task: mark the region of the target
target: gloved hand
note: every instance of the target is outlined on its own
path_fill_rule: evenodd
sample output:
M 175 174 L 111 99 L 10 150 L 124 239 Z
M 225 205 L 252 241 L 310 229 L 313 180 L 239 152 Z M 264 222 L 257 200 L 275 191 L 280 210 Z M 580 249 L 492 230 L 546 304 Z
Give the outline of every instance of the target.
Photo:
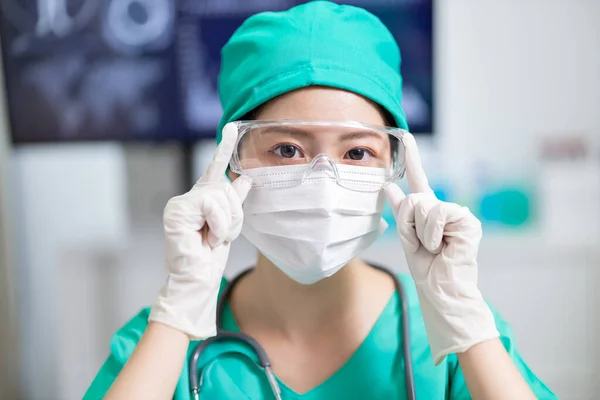
M 229 183 L 225 175 L 237 138 L 237 126 L 231 123 L 223 128 L 223 139 L 217 149 L 213 160 L 205 173 L 188 193 L 170 199 L 165 208 L 163 218 L 166 247 L 166 258 L 168 277 L 151 309 L 149 320 L 159 322 L 184 332 L 193 340 L 201 340 L 216 334 L 216 302 L 221 280 L 229 253 L 230 243 L 240 235 L 243 219 L 242 203 L 251 187 L 252 182 L 249 178 L 242 176 Z
M 422 168 L 420 158 L 414 137 L 410 134 L 404 135 L 406 173 L 411 193 L 407 197 L 395 183 L 386 186 L 385 191 L 396 216 L 399 235 L 411 274 L 415 282 L 429 342 L 436 366 L 449 354 L 465 351 L 476 344 L 499 336 L 494 319 L 477 286 L 478 265 L 477 256 L 482 233 L 480 221 L 465 207 L 438 200 L 429 186 L 427 178 Z

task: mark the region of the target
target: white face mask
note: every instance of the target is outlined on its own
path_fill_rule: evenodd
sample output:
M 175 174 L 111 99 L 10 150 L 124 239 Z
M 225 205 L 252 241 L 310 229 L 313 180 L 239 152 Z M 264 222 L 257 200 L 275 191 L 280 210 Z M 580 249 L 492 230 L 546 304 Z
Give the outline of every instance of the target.
M 289 277 L 302 284 L 312 284 L 336 273 L 349 261 L 366 249 L 386 230 L 387 224 L 381 217 L 386 201 L 383 191 L 365 192 L 347 189 L 336 183 L 335 175 L 330 167 L 313 170 L 308 178 L 304 175 L 307 167 L 289 166 L 279 166 L 250 169 L 245 172 L 254 179 L 254 185 L 243 204 L 244 218 L 242 234 L 270 260 Z M 381 183 L 386 171 L 382 169 L 337 165 L 338 176 L 361 174 L 361 182 L 353 182 L 354 187 L 368 188 Z

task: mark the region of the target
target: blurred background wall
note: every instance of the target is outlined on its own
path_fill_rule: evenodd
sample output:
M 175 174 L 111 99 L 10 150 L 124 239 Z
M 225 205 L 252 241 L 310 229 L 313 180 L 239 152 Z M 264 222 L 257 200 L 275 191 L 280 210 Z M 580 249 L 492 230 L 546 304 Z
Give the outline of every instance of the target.
M 13 220 L 9 210 L 12 199 L 10 195 L 10 159 L 11 153 L 7 136 L 8 127 L 6 123 L 4 98 L 0 95 L 0 114 L 2 122 L 0 122 L 0 322 L 0 372 L 0 398 L 5 399 L 18 398 L 18 367 L 19 363 L 17 317 L 17 308 L 15 296 L 15 281 L 14 277 L 15 271 L 13 261 L 14 252 L 12 246 L 14 242 L 11 237 Z
M 600 112 L 600 2 L 595 0 L 457 1 L 435 2 L 435 135 L 418 137 L 427 173 L 441 196 L 471 207 L 484 222 L 484 238 L 480 253 L 480 285 L 484 294 L 514 327 L 520 350 L 530 365 L 562 399 L 594 399 L 600 391 L 600 295 L 597 287 L 600 282 Z M 18 369 L 22 399 L 79 399 L 109 352 L 110 334 L 154 298 L 164 278 L 161 214 L 167 199 L 181 191 L 181 149 L 175 145 L 96 143 L 59 145 L 41 144 L 6 148 L 7 132 L 0 128 L 0 168 L 11 176 L 0 175 L 0 206 L 10 205 L 8 220 L 0 217 L 1 284 L 7 286 L 5 276 L 15 276 L 8 288 L 1 286 L 2 303 L 0 319 L 3 329 L 11 318 L 6 298 L 12 289 L 18 302 L 18 360 L 4 358 L 4 350 L 14 348 L 14 337 L 2 343 L 3 360 Z M 400 270 L 407 270 L 400 247 L 391 230 L 366 253 L 366 258 Z M 242 237 L 233 246 L 227 273 L 233 274 L 254 258 L 254 250 Z M 194 147 L 194 176 L 199 176 L 213 154 L 214 142 L 205 140 Z M 7 262 L 5 244 L 10 242 L 16 262 Z M 6 113 L 0 114 L 5 126 Z

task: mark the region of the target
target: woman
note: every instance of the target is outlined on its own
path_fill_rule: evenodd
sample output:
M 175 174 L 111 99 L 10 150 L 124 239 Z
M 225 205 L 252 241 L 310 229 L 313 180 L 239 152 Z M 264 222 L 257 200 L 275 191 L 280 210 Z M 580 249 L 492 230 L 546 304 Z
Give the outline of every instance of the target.
M 220 329 L 244 332 L 258 341 L 268 354 L 283 399 L 404 399 L 408 383 L 404 373 L 408 361 L 413 367 L 417 398 L 546 399 L 555 395 L 530 371 L 517 352 L 509 326 L 486 304 L 477 288 L 477 254 L 481 231 L 479 222 L 467 209 L 437 200 L 428 185 L 401 105 L 400 53 L 389 31 L 374 16 L 359 8 L 318 1 L 280 12 L 254 15 L 239 28 L 223 49 L 219 89 L 224 111 L 219 131 L 223 133 L 212 164 L 191 191 L 170 200 L 164 214 L 168 279 L 154 304 L 127 323 L 113 338 L 110 355 L 84 398 L 131 399 L 190 399 L 188 359 L 198 342 L 216 334 L 216 303 L 226 284 L 222 279 L 231 242 L 242 232 L 260 251 L 255 268 L 241 278 L 227 296 Z M 239 342 L 215 342 L 202 353 L 197 365 L 202 374 L 201 399 L 273 399 L 269 382 L 257 366 L 255 354 Z M 411 360 L 403 360 L 401 327 L 402 307 L 392 277 L 356 258 L 386 229 L 380 215 L 387 196 L 396 213 L 399 237 L 413 278 L 400 275 L 409 313 Z M 404 166 L 412 194 L 406 196 L 392 181 L 401 176 Z

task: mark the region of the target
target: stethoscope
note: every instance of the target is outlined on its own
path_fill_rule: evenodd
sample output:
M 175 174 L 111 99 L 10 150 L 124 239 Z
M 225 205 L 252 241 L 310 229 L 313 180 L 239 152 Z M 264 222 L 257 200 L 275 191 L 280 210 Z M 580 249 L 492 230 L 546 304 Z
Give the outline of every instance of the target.
M 199 400 L 203 379 L 203 370 L 199 377 L 198 372 L 198 361 L 205 349 L 213 343 L 219 341 L 236 341 L 241 342 L 250 347 L 258 358 L 259 364 L 265 373 L 274 396 L 276 400 L 282 400 L 281 391 L 271 368 L 271 363 L 263 347 L 253 338 L 243 333 L 222 330 L 222 316 L 225 306 L 231 295 L 233 289 L 240 279 L 253 269 L 250 268 L 231 280 L 224 290 L 217 306 L 217 335 L 209 338 L 199 343 L 194 350 L 189 360 L 189 386 L 195 400 Z M 409 309 L 406 293 L 400 280 L 396 274 L 380 266 L 372 266 L 377 269 L 387 273 L 393 278 L 396 290 L 399 294 L 402 311 L 400 332 L 402 337 L 404 365 L 404 372 L 406 384 L 406 394 L 408 400 L 415 400 L 414 376 L 413 372 L 410 342 Z

